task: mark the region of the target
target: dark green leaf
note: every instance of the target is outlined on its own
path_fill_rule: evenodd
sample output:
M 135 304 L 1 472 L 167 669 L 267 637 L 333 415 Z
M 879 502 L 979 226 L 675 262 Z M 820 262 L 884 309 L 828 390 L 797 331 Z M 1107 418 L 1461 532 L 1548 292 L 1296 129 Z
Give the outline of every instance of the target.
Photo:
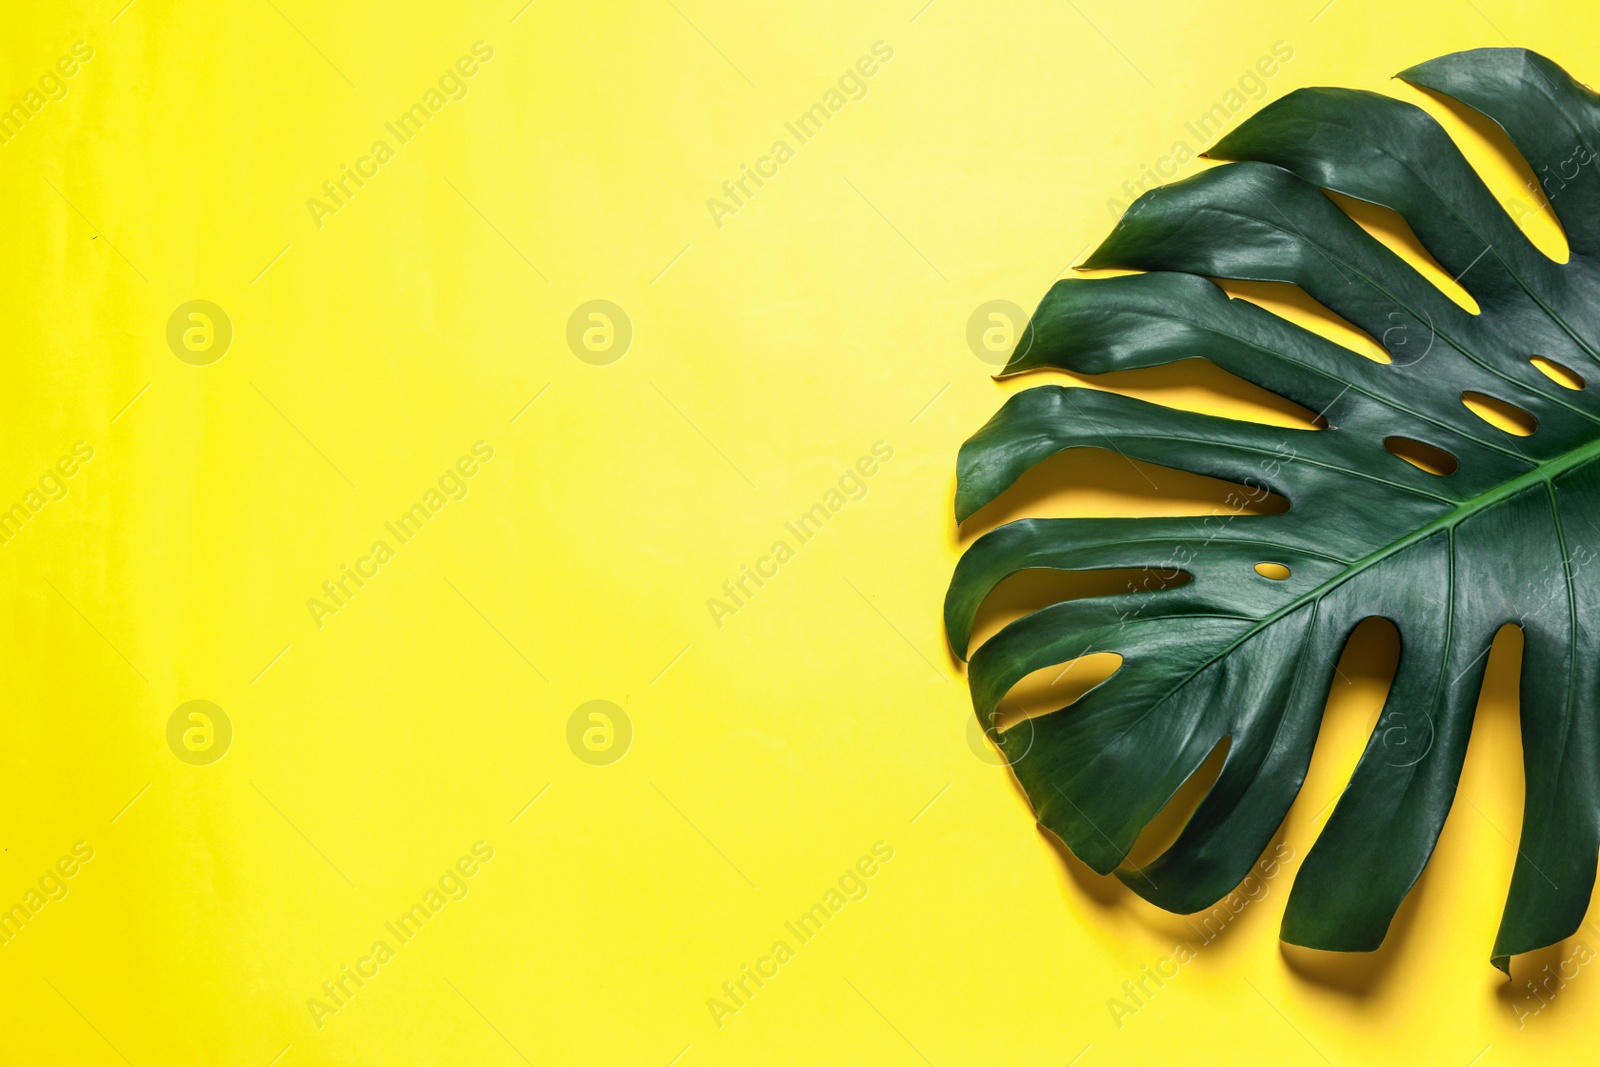
M 1325 429 L 1291 430 L 1170 409 L 1098 390 L 1046 386 L 1019 392 L 960 450 L 956 518 L 966 520 L 1034 466 L 1065 449 L 1089 447 L 1238 483 L 1243 501 L 1274 493 L 1290 500 L 1288 512 L 1187 518 L 1018 520 L 977 539 L 958 565 L 944 608 L 951 647 L 964 658 L 980 604 L 1001 580 L 1020 571 L 1142 568 L 1190 578 L 1181 585 L 1059 602 L 1013 622 L 972 654 L 969 675 L 976 713 L 987 728 L 1010 687 L 1030 672 L 1105 650 L 1124 657 L 1116 674 L 1065 709 L 1034 719 L 1011 764 L 1040 821 L 1087 863 L 1166 909 L 1198 911 L 1237 887 L 1278 829 L 1306 774 L 1338 655 L 1355 625 L 1374 615 L 1392 620 L 1402 634 L 1399 666 L 1381 717 L 1348 785 L 1295 880 L 1281 935 L 1292 943 L 1339 951 L 1376 949 L 1431 853 L 1454 797 L 1491 641 L 1508 622 L 1525 633 L 1520 699 L 1527 803 L 1510 892 L 1490 957 L 1496 965 L 1574 933 L 1591 899 L 1600 833 L 1600 396 L 1556 383 L 1530 361 L 1536 355 L 1595 379 L 1600 347 L 1600 99 L 1544 57 L 1518 49 L 1486 49 L 1443 57 L 1404 72 L 1402 79 L 1455 99 L 1500 123 L 1542 184 L 1572 249 L 1565 264 L 1544 257 L 1509 218 L 1442 128 L 1422 109 L 1375 93 L 1305 88 L 1271 104 L 1208 153 L 1231 162 L 1139 198 L 1085 265 L 1145 273 L 1058 283 L 1044 299 L 1006 373 L 1051 367 L 1091 375 L 1200 357 L 1322 415 Z M 1382 365 L 1221 291 L 1211 278 L 1289 282 L 1380 342 L 1393 361 Z M 1394 209 L 1481 310 L 1471 314 L 1350 219 L 1323 189 Z M 1140 869 L 1121 868 L 1135 839 L 1225 737 L 1229 743 L 1219 776 L 1170 849 Z M 1516 406 L 1537 421 L 1531 436 L 1510 434 L 1468 408 L 1465 393 Z M 1448 477 L 1421 470 L 1385 447 L 1395 437 L 1425 443 L 1459 461 Z M 1256 572 L 1259 561 L 1287 566 L 1283 581 Z

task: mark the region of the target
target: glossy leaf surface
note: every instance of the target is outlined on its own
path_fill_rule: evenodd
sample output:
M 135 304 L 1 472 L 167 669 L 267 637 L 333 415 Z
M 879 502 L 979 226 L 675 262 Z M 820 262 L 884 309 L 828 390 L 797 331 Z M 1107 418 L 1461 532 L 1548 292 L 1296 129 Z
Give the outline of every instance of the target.
M 1208 153 L 1229 163 L 1141 196 L 1085 265 L 1143 273 L 1059 282 L 1043 300 L 1005 374 L 1052 367 L 1090 375 L 1201 358 L 1320 414 L 1325 428 L 1297 430 L 1181 411 L 1094 389 L 1048 385 L 1019 392 L 959 451 L 956 519 L 969 518 L 1036 465 L 1067 448 L 1099 448 L 1287 497 L 1287 513 L 1214 517 L 1020 519 L 978 538 L 958 564 L 945 604 L 947 636 L 965 658 L 979 606 L 999 582 L 1018 571 L 1140 569 L 1190 577 L 1180 586 L 1058 602 L 1012 623 L 970 655 L 969 679 L 976 712 L 987 728 L 1011 687 L 1031 672 L 1099 651 L 1123 656 L 1118 672 L 1065 709 L 1029 721 L 1026 749 L 999 735 L 1039 820 L 1086 863 L 1164 908 L 1187 913 L 1210 906 L 1238 885 L 1275 834 L 1305 777 L 1338 656 L 1357 623 L 1381 615 L 1399 628 L 1402 652 L 1382 716 L 1345 790 L 1297 875 L 1282 926 L 1285 941 L 1322 949 L 1374 950 L 1429 858 L 1453 800 L 1492 639 L 1509 622 L 1525 633 L 1520 699 L 1527 802 L 1514 874 L 1491 956 L 1496 965 L 1575 932 L 1590 902 L 1600 841 L 1600 405 L 1594 386 L 1600 349 L 1600 99 L 1547 59 L 1519 49 L 1487 49 L 1441 57 L 1400 75 L 1500 124 L 1542 184 L 1572 252 L 1556 263 L 1532 246 L 1437 122 L 1422 108 L 1371 92 L 1304 88 L 1270 104 Z M 1291 283 L 1383 345 L 1392 362 L 1378 363 L 1221 290 L 1210 278 Z M 1393 209 L 1480 308 L 1470 313 L 1353 221 L 1323 190 Z M 1219 776 L 1170 848 L 1138 870 L 1122 866 L 1136 838 L 1225 737 L 1230 742 Z M 1403 438 L 1455 459 L 1448 476 L 1405 461 L 1391 447 Z M 1486 404 L 1522 420 L 1520 429 L 1478 414 Z

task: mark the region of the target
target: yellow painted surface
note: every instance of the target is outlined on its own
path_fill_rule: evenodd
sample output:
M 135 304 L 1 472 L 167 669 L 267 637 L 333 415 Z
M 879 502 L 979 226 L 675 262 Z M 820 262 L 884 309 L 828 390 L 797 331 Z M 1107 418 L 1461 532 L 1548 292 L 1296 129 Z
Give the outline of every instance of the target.
M 961 672 L 943 648 L 939 602 L 962 544 L 950 520 L 955 449 L 1012 391 L 968 345 L 968 318 L 989 300 L 1029 307 L 1105 233 L 1128 183 L 1197 171 L 1195 119 L 1222 103 L 1229 124 L 1296 86 L 1333 83 L 1392 91 L 1443 115 L 1531 235 L 1558 256 L 1561 238 L 1490 138 L 1388 76 L 1434 54 L 1515 40 L 1600 80 L 1600 16 L 1591 4 L 1356 0 L 1185 4 L 894 2 L 751 5 L 705 0 L 314 4 L 299 0 L 100 0 L 8 8 L 0 96 L 26 112 L 0 145 L 6 386 L 0 393 L 0 505 L 25 504 L 24 528 L 0 545 L 5 743 L 0 748 L 0 903 L 27 916 L 0 947 L 0 1062 L 22 1064 L 901 1064 L 1227 1062 L 1492 1064 L 1541 1061 L 1591 1048 L 1600 977 L 1584 967 L 1547 1003 L 1487 964 L 1521 817 L 1515 635 L 1497 647 L 1461 790 L 1434 861 L 1376 957 L 1329 957 L 1280 947 L 1275 934 L 1292 876 L 1371 729 L 1392 664 L 1393 637 L 1369 626 L 1345 655 L 1312 771 L 1254 899 L 1210 941 L 1054 850 L 973 728 Z M 1206 512 L 1221 499 L 1218 484 L 1098 454 L 1073 458 L 1014 513 Z M 1181 406 L 1303 426 L 1305 413 L 1194 365 L 1093 383 Z M 1566 946 L 1516 964 L 1519 980 L 1574 966 L 1599 936 L 1588 925 Z M 1113 1003 L 1182 942 L 1196 957 L 1119 1013 Z M 787 527 L 836 490 L 837 508 L 804 542 Z M 803 940 L 786 925 L 833 901 L 826 925 Z M 1249 295 L 1304 317 L 1292 292 Z M 748 965 L 770 975 L 729 1002 Z M 419 504 L 421 529 L 390 530 Z

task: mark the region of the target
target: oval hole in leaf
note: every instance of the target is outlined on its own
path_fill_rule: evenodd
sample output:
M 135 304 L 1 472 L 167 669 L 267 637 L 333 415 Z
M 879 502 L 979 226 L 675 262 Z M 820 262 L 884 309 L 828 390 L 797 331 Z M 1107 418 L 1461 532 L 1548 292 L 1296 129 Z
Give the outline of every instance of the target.
M 1530 436 L 1537 428 L 1538 420 L 1532 413 L 1510 402 L 1476 392 L 1468 391 L 1462 394 L 1462 402 L 1484 421 L 1507 433 L 1519 436 Z
M 1404 437 L 1392 436 L 1384 439 L 1384 447 L 1394 455 L 1431 474 L 1442 476 L 1453 474 L 1459 468 L 1459 460 L 1452 454 L 1431 444 Z
M 1123 657 L 1118 653 L 1101 652 L 1087 654 L 1064 663 L 1052 665 L 1030 673 L 1015 683 L 997 710 L 994 720 L 994 728 L 1002 733 L 1030 719 L 1066 708 L 1091 690 L 1109 679 L 1122 665 Z
M 1261 562 L 1255 565 L 1255 571 L 1262 576 L 1273 580 L 1280 581 L 1288 579 L 1291 574 L 1290 568 L 1282 564 L 1270 562 Z
M 1576 390 L 1582 389 L 1585 384 L 1584 378 L 1576 372 L 1565 366 L 1541 356 L 1534 356 L 1529 360 L 1536 368 L 1553 381 L 1567 389 Z
M 1067 571 L 1044 568 L 1033 568 L 1011 574 L 997 584 L 983 601 L 974 620 L 970 648 L 976 649 L 1010 623 L 1051 605 L 1075 599 L 1130 593 L 1149 593 L 1186 584 L 1192 578 L 1185 572 L 1161 571 L 1136 568 L 1083 571 Z

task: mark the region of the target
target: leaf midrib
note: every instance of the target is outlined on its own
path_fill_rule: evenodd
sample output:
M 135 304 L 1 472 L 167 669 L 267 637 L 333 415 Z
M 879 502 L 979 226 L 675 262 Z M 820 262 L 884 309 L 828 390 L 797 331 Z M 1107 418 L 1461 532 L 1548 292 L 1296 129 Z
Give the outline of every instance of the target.
M 1121 732 L 1125 733 L 1181 690 L 1201 672 L 1231 653 L 1243 643 L 1288 614 L 1311 602 L 1318 602 L 1334 589 L 1381 561 L 1443 530 L 1452 530 L 1467 518 L 1484 511 L 1539 483 L 1553 484 L 1554 479 L 1600 456 L 1600 439 L 1596 439 L 1541 464 L 1528 472 L 1465 500 L 1450 512 L 1397 540 L 1349 564 L 1344 572 L 1327 580 L 1264 617 L 1244 631 L 1226 646 L 1190 671 Z

